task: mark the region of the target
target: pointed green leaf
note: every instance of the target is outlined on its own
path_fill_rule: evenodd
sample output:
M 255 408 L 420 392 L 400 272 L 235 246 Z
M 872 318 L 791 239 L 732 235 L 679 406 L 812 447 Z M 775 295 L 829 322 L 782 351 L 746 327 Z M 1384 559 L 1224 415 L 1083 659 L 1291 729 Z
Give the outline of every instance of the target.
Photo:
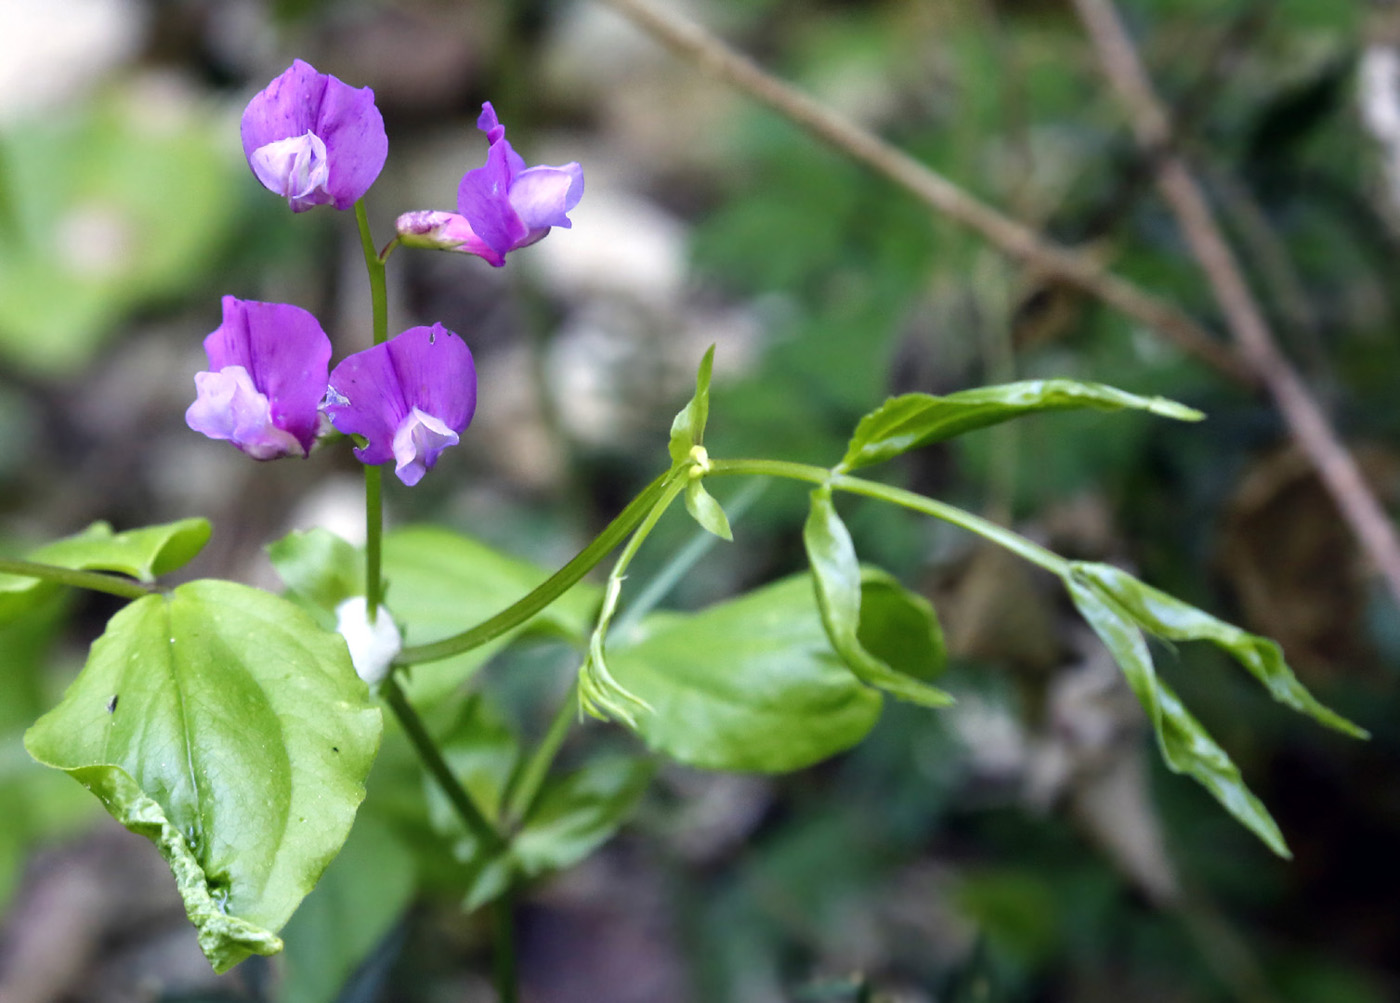
M 355 675 L 342 639 L 317 627 L 300 609 L 279 597 L 227 581 L 198 581 L 132 602 L 112 619 L 60 704 L 31 727 L 24 741 L 34 759 L 68 772 L 95 793 L 116 819 L 155 842 L 170 865 L 203 949 L 218 972 L 249 955 L 280 950 L 277 933 L 338 850 L 350 829 L 379 740 L 382 719 L 363 682 Z
M 967 390 L 941 397 L 916 392 L 890 399 L 860 420 L 838 470 L 844 472 L 886 460 L 916 448 L 1035 412 L 1090 408 L 1107 411 L 1125 409 L 1143 410 L 1165 417 L 1195 422 L 1204 416 L 1198 411 L 1161 397 L 1143 397 L 1101 384 L 1061 380 L 1036 380 Z
M 733 536 L 728 519 L 722 507 L 704 488 L 702 480 L 698 478 L 688 482 L 685 494 L 685 504 L 688 512 L 702 528 L 723 540 L 732 542 Z
M 1205 640 L 1212 643 L 1236 659 L 1266 688 L 1274 700 L 1310 717 L 1328 727 L 1357 738 L 1368 738 L 1367 732 L 1317 701 L 1296 677 L 1285 661 L 1281 648 L 1271 640 L 1242 630 L 1148 585 L 1119 569 L 1106 563 L 1073 563 L 1071 573 L 1103 595 L 1108 596 L 1143 629 L 1160 638 L 1175 641 Z
M 698 368 L 696 390 L 692 398 L 673 420 L 668 447 L 673 466 L 686 462 L 689 458 L 692 447 L 702 444 L 708 415 L 709 393 L 713 363 L 714 349 L 713 344 L 706 352 Z
M 897 670 L 868 650 L 860 640 L 862 593 L 862 577 L 854 546 L 848 531 L 836 512 L 830 487 L 824 485 L 811 492 L 811 505 L 803 536 L 822 620 L 832 645 L 855 674 L 866 684 L 886 691 L 899 698 L 928 707 L 942 707 L 953 703 L 953 698 L 945 692 L 921 682 L 918 678 Z
M 286 586 L 290 597 L 298 601 L 327 629 L 335 629 L 334 611 L 345 599 L 364 594 L 364 556 L 361 550 L 325 528 L 293 532 L 266 546 L 268 558 Z
M 387 605 L 404 628 L 405 644 L 425 644 L 457 633 L 502 611 L 541 584 L 550 574 L 542 567 L 497 550 L 471 537 L 434 527 L 416 526 L 397 530 L 385 536 L 383 558 Z M 439 661 L 413 666 L 403 686 L 415 703 L 424 707 L 440 700 L 463 683 L 498 650 L 523 633 L 550 633 L 581 643 L 587 637 L 601 597 L 598 587 L 580 582 L 526 624 L 474 650 Z
M 780 773 L 809 766 L 859 742 L 877 722 L 882 702 L 877 692 L 861 684 L 833 653 L 814 601 L 809 577 L 801 574 L 692 614 L 654 614 L 641 621 L 638 639 L 617 638 L 609 654 L 616 681 L 648 703 L 652 710 L 638 718 L 635 728 L 650 747 L 682 763 L 707 769 Z
M 607 840 L 628 817 L 653 774 L 651 764 L 638 758 L 608 755 L 587 762 L 573 773 L 550 778 L 543 786 L 528 817 L 520 822 L 505 853 L 486 856 L 479 841 L 465 829 L 436 784 L 424 778 L 434 827 L 454 840 L 454 855 L 467 866 L 468 876 L 464 899 L 468 911 L 484 905 L 506 890 L 514 878 L 532 878 L 574 865 Z M 499 825 L 502 797 L 519 758 L 519 742 L 500 716 L 483 698 L 475 697 L 467 703 L 440 742 L 444 755 L 465 787 L 493 824 Z
M 1173 772 L 1188 775 L 1200 782 L 1223 807 L 1282 857 L 1291 857 L 1283 837 L 1265 806 L 1250 792 L 1230 758 L 1180 702 L 1176 695 L 1157 677 L 1146 639 L 1128 613 L 1086 579 L 1072 574 L 1065 581 L 1077 609 L 1113 655 L 1153 725 L 1164 761 Z
M 37 548 L 26 555 L 27 559 L 70 569 L 115 572 L 149 583 L 159 576 L 184 565 L 202 549 L 210 535 L 210 525 L 206 519 L 193 518 L 117 533 L 105 522 L 95 522 L 80 533 Z M 0 623 L 26 611 L 57 590 L 58 586 L 42 580 L 0 573 Z

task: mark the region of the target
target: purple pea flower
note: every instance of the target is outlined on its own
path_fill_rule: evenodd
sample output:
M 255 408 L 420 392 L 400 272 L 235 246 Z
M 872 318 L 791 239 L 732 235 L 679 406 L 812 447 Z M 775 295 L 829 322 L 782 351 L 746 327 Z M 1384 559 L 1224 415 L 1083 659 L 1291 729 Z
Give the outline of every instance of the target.
M 241 121 L 242 145 L 251 169 L 260 182 L 271 191 L 286 198 L 291 209 L 298 213 L 322 204 L 333 204 L 337 210 L 348 209 L 369 190 L 381 171 L 387 155 L 387 136 L 371 88 L 354 88 L 298 59 L 249 102 Z
M 542 239 L 552 227 L 572 227 L 567 215 L 582 198 L 584 183 L 582 168 L 576 161 L 559 167 L 541 165 L 528 168 L 511 146 L 490 102 L 485 103 L 477 125 L 487 135 L 490 146 L 485 166 L 467 172 L 458 188 L 458 213 L 423 211 L 407 213 L 397 218 L 396 229 L 400 242 L 408 246 L 423 246 L 476 254 L 497 268 L 504 264 L 506 253 Z
M 447 447 L 455 445 L 474 415 L 478 382 L 471 352 L 459 336 L 440 325 L 412 327 L 387 342 L 347 357 L 331 373 L 323 407 L 335 428 L 345 434 L 363 436 L 367 442 L 354 453 L 366 465 L 394 461 L 397 475 L 409 487 L 417 483 Z
M 223 323 L 203 341 L 210 368 L 195 375 L 197 399 L 185 412 L 188 427 L 215 440 L 228 440 L 254 459 L 266 460 L 288 455 L 308 456 L 320 423 L 318 405 L 325 392 L 331 343 L 314 316 L 297 306 L 241 300 L 226 295 L 222 298 Z

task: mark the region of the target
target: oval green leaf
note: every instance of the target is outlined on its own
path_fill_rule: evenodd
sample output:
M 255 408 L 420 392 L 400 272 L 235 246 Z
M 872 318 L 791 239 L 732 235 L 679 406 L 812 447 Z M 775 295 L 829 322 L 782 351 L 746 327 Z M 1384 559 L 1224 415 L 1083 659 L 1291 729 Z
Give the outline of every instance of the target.
M 1118 410 L 1127 409 L 1142 410 L 1177 420 L 1195 421 L 1205 417 L 1199 411 L 1160 397 L 1143 397 L 1101 384 L 1062 380 L 1036 380 L 972 389 L 941 397 L 916 392 L 892 398 L 860 420 L 837 471 L 844 472 L 887 460 L 915 448 L 952 438 L 964 433 L 1037 412 L 1076 409 Z
M 609 665 L 617 682 L 649 705 L 649 711 L 636 715 L 635 728 L 649 746 L 682 763 L 707 769 L 781 773 L 810 765 L 858 743 L 876 723 L 882 705 L 879 694 L 860 683 L 832 652 L 812 597 L 810 581 L 806 575 L 790 578 L 691 615 L 654 614 L 639 625 L 640 638 L 615 637 L 609 649 Z
M 181 567 L 198 554 L 210 537 L 210 523 L 203 518 L 193 518 L 114 534 L 109 523 L 98 521 L 79 533 L 37 548 L 26 555 L 27 559 L 70 569 L 115 572 L 150 584 L 158 576 Z M 54 584 L 36 579 L 0 573 L 0 623 L 29 610 L 59 588 Z
M 321 629 L 296 605 L 260 590 L 224 581 L 198 581 L 133 602 L 113 617 L 62 701 L 27 732 L 24 745 L 36 760 L 69 773 L 91 790 L 123 825 L 153 840 L 170 865 L 204 951 L 217 971 L 224 971 L 251 953 L 274 953 L 282 947 L 276 935 L 347 838 L 379 742 L 382 716 L 353 670 L 342 638 Z

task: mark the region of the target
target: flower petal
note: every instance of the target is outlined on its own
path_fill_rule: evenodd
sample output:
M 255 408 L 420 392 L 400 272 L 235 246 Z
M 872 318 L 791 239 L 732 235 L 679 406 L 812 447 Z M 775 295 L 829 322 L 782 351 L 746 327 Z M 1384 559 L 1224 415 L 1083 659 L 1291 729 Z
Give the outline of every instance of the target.
M 253 459 L 267 460 L 293 454 L 305 456 L 306 451 L 296 437 L 275 425 L 268 398 L 257 390 L 243 366 L 228 366 L 217 372 L 200 372 L 195 375 L 197 398 L 186 411 L 186 422 L 190 428 L 213 439 L 230 441 Z
M 314 131 L 317 115 L 328 78 L 303 61 L 298 59 L 249 102 L 242 116 L 240 130 L 245 156 L 251 158 L 254 151 L 273 142 Z
M 410 328 L 391 340 L 344 359 L 331 374 L 324 409 L 339 432 L 364 436 L 367 445 L 356 449 L 356 456 L 368 464 L 384 463 L 395 456 L 395 437 L 415 408 L 439 422 L 446 430 L 459 435 L 471 421 L 476 405 L 476 375 L 471 353 L 460 337 L 439 325 Z M 425 449 L 435 449 L 427 467 L 445 445 L 425 444 Z
M 399 241 L 404 246 L 456 251 L 473 254 L 484 258 L 497 267 L 504 263 L 504 258 L 491 249 L 478 237 L 465 217 L 459 214 L 440 211 L 421 210 L 404 213 L 397 218 L 395 226 Z
M 386 161 L 388 144 L 382 116 L 375 104 L 373 91 L 368 87 L 356 89 L 330 75 L 317 116 L 316 131 L 326 144 L 330 166 L 330 177 L 326 189 L 334 199 L 336 209 L 350 209 L 356 201 L 363 197 L 378 177 Z
M 269 190 L 288 199 L 289 206 L 295 211 L 302 211 L 315 205 L 328 203 L 332 199 L 325 190 L 329 175 L 326 146 L 315 133 L 309 131 L 301 136 L 278 140 L 258 148 L 248 157 L 250 166 L 258 180 Z
M 509 194 L 510 204 L 529 231 L 556 226 L 570 228 L 571 223 L 566 214 L 577 205 L 583 195 L 583 175 L 581 166 L 575 162 L 560 167 L 540 166 L 531 167 L 514 177 Z
M 509 194 L 512 176 L 508 164 L 509 143 L 503 140 L 490 146 L 485 166 L 467 172 L 460 183 L 458 193 L 458 210 L 485 244 L 502 257 L 528 235 L 529 230 L 520 219 L 511 204 Z
M 413 486 L 420 480 L 426 471 L 434 465 L 439 454 L 445 449 L 459 442 L 459 435 L 440 420 L 415 406 L 400 424 L 393 438 L 392 450 L 396 463 L 396 474 L 405 485 Z
M 319 420 L 318 404 L 325 392 L 331 344 L 314 316 L 297 306 L 240 300 L 230 295 L 222 299 L 223 323 L 203 341 L 211 371 L 217 373 L 231 366 L 243 367 L 256 391 L 268 399 L 272 424 L 294 437 L 306 455 L 315 439 Z

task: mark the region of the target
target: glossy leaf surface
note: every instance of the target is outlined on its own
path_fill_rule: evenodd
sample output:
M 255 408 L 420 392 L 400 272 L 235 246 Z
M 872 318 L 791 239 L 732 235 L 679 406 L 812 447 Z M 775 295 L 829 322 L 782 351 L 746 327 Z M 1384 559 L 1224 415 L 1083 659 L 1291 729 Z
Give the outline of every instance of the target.
M 1188 775 L 1200 782 L 1225 809 L 1281 856 L 1290 857 L 1285 840 L 1265 806 L 1245 785 L 1238 769 L 1226 753 L 1183 706 L 1172 690 L 1158 678 L 1144 634 L 1125 610 L 1086 579 L 1071 574 L 1066 583 L 1076 607 L 1115 658 L 1153 726 L 1164 761 L 1173 772 Z
M 608 659 L 618 683 L 648 703 L 650 710 L 637 714 L 635 728 L 649 746 L 679 762 L 708 769 L 780 773 L 808 766 L 858 743 L 875 724 L 882 706 L 879 694 L 862 684 L 833 653 L 814 602 L 809 578 L 802 574 L 693 614 L 655 614 L 641 622 L 638 638 L 614 637 Z
M 1061 380 L 1037 380 L 965 390 L 942 397 L 917 393 L 892 398 L 860 420 L 838 469 L 846 471 L 881 462 L 916 448 L 1036 412 L 1077 409 L 1117 410 L 1126 409 L 1141 410 L 1179 420 L 1201 420 L 1201 412 L 1161 397 L 1143 397 L 1101 384 Z
M 149 583 L 159 576 L 182 566 L 199 553 L 210 537 L 210 525 L 206 519 L 194 518 L 117 533 L 105 522 L 95 522 L 80 533 L 37 548 L 26 555 L 27 559 L 70 569 L 115 572 Z M 21 614 L 60 587 L 48 581 L 0 573 L 0 623 Z
M 63 700 L 26 733 L 25 746 L 37 760 L 65 771 L 95 793 L 115 819 L 155 842 L 172 868 L 189 917 L 197 928 L 201 946 L 217 971 L 224 971 L 251 953 L 274 953 L 282 947 L 276 935 L 344 842 L 364 793 L 363 784 L 378 746 L 382 722 L 363 682 L 355 675 L 342 639 L 321 629 L 292 603 L 259 590 L 223 581 L 199 581 L 135 601 L 114 616 Z
M 836 512 L 830 487 L 821 487 L 811 492 L 811 506 L 803 534 L 821 617 L 832 646 L 861 681 L 899 698 L 928 707 L 948 706 L 954 699 L 945 692 L 919 681 L 937 669 L 914 673 L 902 671 L 871 652 L 861 641 L 862 573 L 850 534 Z M 937 646 L 941 650 L 941 634 Z

